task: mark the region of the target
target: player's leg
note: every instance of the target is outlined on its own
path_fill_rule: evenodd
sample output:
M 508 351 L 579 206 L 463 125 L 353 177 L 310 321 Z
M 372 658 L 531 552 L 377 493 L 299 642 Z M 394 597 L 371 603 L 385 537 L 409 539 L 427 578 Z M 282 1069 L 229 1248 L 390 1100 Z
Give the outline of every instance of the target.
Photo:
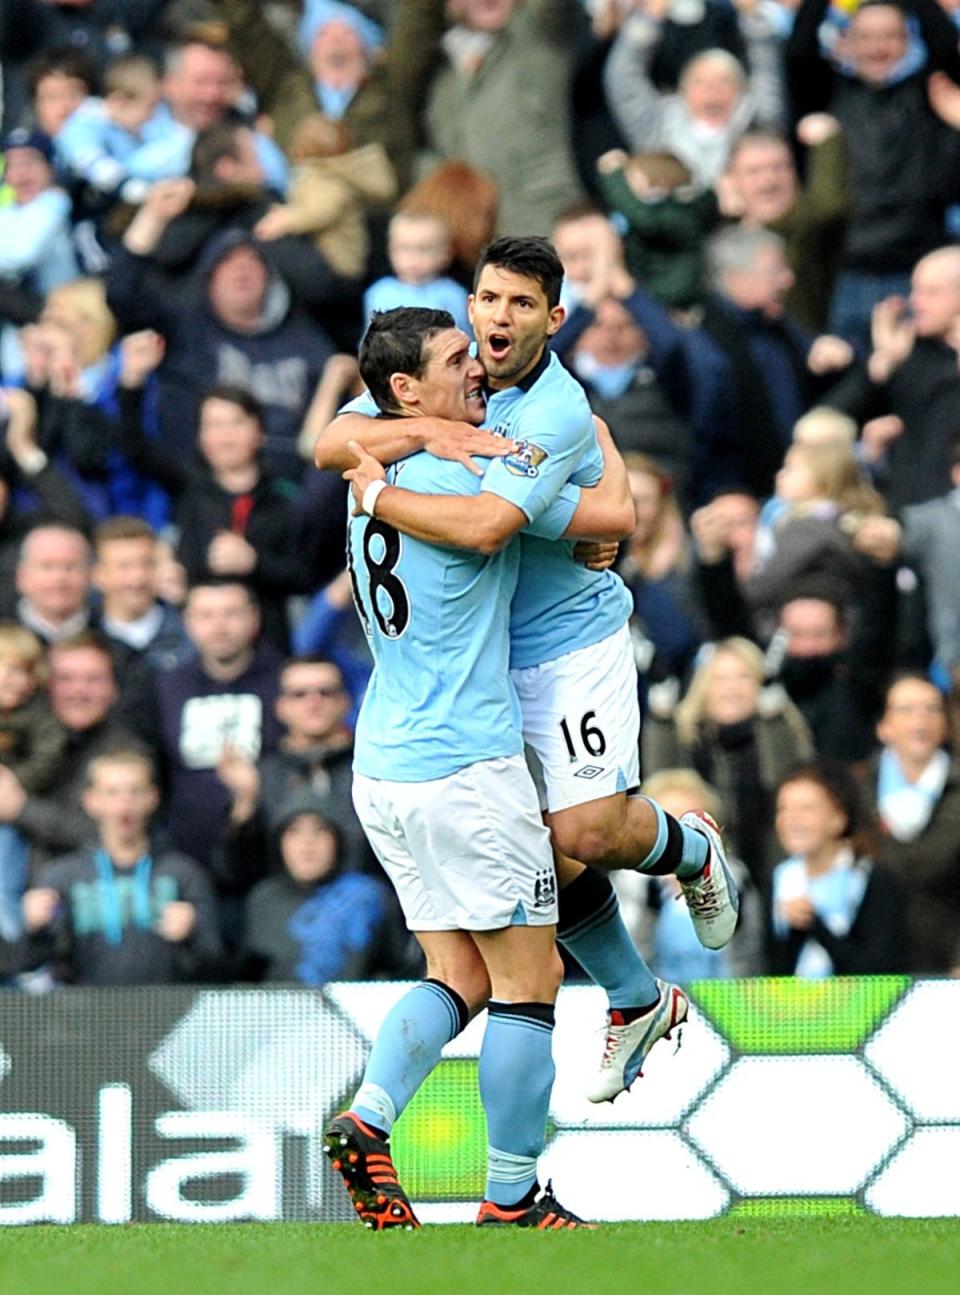
M 606 991 L 608 998 L 608 1022 L 601 1060 L 585 1094 L 591 1102 L 611 1101 L 641 1074 L 644 1061 L 654 1045 L 687 1019 L 688 999 L 678 987 L 656 980 L 637 949 L 623 921 L 618 898 L 607 875 L 555 853 L 559 891 L 557 941 L 572 954 L 591 979 Z
M 420 1226 L 397 1177 L 389 1151 L 389 1137 L 395 1122 L 440 1059 L 443 1046 L 458 1034 L 485 1002 L 490 988 L 485 967 L 471 938 L 450 928 L 452 922 L 437 910 L 423 883 L 396 805 L 397 786 L 357 777 L 354 786 L 354 800 L 362 826 L 396 890 L 409 927 L 415 931 L 427 957 L 427 976 L 396 1003 L 382 1024 L 370 1054 L 359 1090 L 350 1108 L 331 1121 L 325 1132 L 324 1150 L 343 1179 L 360 1218 L 371 1229 Z
M 511 672 L 522 706 L 525 739 L 541 763 L 549 822 L 556 846 L 565 854 L 592 866 L 607 869 L 630 868 L 654 875 L 674 873 L 681 882 L 700 941 L 710 947 L 723 947 L 735 930 L 738 908 L 736 889 L 725 864 L 722 843 L 715 824 L 693 814 L 676 821 L 645 796 L 627 794 L 639 784 L 637 677 L 629 631 L 625 628 L 597 644 L 531 669 Z

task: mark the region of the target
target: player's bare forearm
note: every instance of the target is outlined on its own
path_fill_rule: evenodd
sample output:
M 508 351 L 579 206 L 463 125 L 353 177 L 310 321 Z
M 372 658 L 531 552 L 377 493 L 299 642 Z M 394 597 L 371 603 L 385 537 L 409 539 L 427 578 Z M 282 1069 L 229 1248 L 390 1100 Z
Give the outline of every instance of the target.
M 491 493 L 468 496 L 425 495 L 395 487 L 386 487 L 376 500 L 376 517 L 416 539 L 432 544 L 473 550 L 486 554 L 498 552 L 526 523 L 526 517 L 520 508 Z
M 334 418 L 321 433 L 315 446 L 314 461 L 317 468 L 343 471 L 351 467 L 355 460 L 348 447 L 350 441 L 357 442 L 382 464 L 389 465 L 418 451 L 423 447 L 423 441 L 417 425 L 420 420 L 406 418 L 382 419 L 349 411 Z
M 565 534 L 565 538 L 617 541 L 628 538 L 634 531 L 636 524 L 636 515 L 626 467 L 606 424 L 600 418 L 594 418 L 598 440 L 602 452 L 604 469 L 602 479 L 596 486 L 582 489 L 578 507 Z

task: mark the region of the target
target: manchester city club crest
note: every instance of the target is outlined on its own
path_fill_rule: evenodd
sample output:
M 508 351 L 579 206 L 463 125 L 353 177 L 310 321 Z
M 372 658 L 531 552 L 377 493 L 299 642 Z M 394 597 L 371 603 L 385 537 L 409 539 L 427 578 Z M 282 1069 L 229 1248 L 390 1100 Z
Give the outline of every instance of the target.
M 546 451 L 532 442 L 523 441 L 518 444 L 517 450 L 503 458 L 503 462 L 508 471 L 515 475 L 530 478 L 536 478 L 539 474 L 539 465 L 547 459 L 548 455 Z

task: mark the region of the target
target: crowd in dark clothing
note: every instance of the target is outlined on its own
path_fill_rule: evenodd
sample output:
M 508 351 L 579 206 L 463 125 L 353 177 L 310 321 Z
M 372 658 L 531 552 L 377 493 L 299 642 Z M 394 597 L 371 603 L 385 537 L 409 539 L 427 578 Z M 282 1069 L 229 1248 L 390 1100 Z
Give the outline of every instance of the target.
M 713 808 L 724 823 L 745 895 L 743 926 L 728 954 L 704 960 L 680 929 L 660 883 L 617 878 L 637 936 L 662 975 L 948 973 L 960 970 L 960 788 L 951 732 L 960 659 L 960 40 L 955 7 L 929 0 L 831 7 L 828 0 L 672 3 L 614 0 L 7 0 L 0 9 L 3 162 L 0 214 L 0 976 L 9 987 L 256 980 L 322 984 L 334 978 L 416 975 L 419 956 L 352 811 L 352 727 L 371 664 L 343 570 L 344 483 L 311 465 L 315 439 L 359 385 L 356 357 L 367 301 L 439 306 L 464 319 L 473 263 L 494 233 L 550 235 L 564 264 L 566 321 L 552 343 L 625 455 L 638 525 L 617 561 L 630 592 L 644 715 L 643 776 L 669 809 Z

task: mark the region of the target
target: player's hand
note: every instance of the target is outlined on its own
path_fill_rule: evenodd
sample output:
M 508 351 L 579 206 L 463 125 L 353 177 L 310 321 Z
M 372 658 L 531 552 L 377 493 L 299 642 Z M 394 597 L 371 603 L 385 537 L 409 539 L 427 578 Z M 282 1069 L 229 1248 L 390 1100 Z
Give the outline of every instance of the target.
M 433 419 L 422 437 L 423 449 L 439 458 L 460 462 L 476 475 L 483 476 L 484 468 L 474 463 L 472 456 L 487 458 L 501 457 L 517 450 L 517 442 L 467 424 Z
M 357 466 L 346 470 L 341 477 L 350 483 L 354 502 L 353 516 L 363 515 L 362 501 L 365 490 L 375 480 L 386 480 L 385 468 L 356 441 L 348 441 L 348 448 L 357 461 Z
M 584 540 L 579 540 L 574 547 L 573 557 L 575 561 L 594 571 L 604 571 L 611 567 L 616 560 L 619 550 L 619 544 L 615 542 L 600 542 Z
M 164 906 L 157 925 L 158 933 L 169 942 L 180 943 L 186 940 L 193 932 L 196 922 L 196 910 L 194 905 L 185 901 L 171 901 Z
M 52 887 L 38 887 L 26 891 L 22 900 L 22 906 L 25 925 L 28 932 L 33 932 L 48 926 L 53 920 L 60 902 L 60 894 Z

